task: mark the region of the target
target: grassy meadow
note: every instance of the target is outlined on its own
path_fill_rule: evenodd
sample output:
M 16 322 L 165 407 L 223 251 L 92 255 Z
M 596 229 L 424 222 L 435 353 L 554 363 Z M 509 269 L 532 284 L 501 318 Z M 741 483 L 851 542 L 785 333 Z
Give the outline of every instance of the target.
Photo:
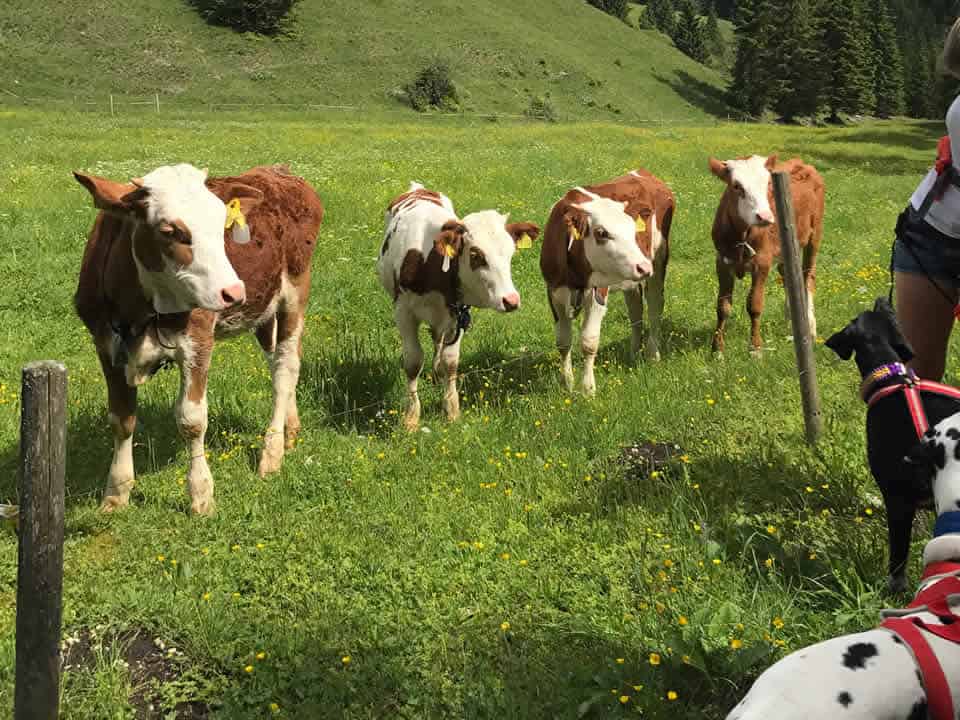
M 857 369 L 817 345 L 825 434 L 816 450 L 806 447 L 782 287 L 772 281 L 762 328 L 767 350 L 759 361 L 748 357 L 744 285 L 738 284 L 725 359 L 709 356 L 716 288 L 709 230 L 721 186 L 706 170 L 706 158 L 776 151 L 815 162 L 828 184 L 826 233 L 819 260 L 817 312 L 821 336 L 827 336 L 888 289 L 886 269 L 895 218 L 927 165 L 939 130 L 935 125 L 887 123 L 828 130 L 742 125 L 628 127 L 603 123 L 563 125 L 394 121 L 386 118 L 254 113 L 108 116 L 6 108 L 0 116 L 0 502 L 16 500 L 20 366 L 33 359 L 60 358 L 71 371 L 64 632 L 89 644 L 89 652 L 64 673 L 62 715 L 71 720 L 147 717 L 280 718 L 721 718 L 766 664 L 803 644 L 876 623 L 879 608 L 902 599 L 884 597 L 885 521 L 866 463 Z M 210 384 L 208 445 L 219 504 L 215 518 L 192 519 L 183 485 L 187 459 L 171 414 L 178 381 L 175 371 L 162 372 L 142 389 L 135 459 L 139 480 L 130 509 L 107 517 L 96 510 L 112 452 L 104 388 L 92 344 L 71 306 L 76 276 L 94 210 L 71 169 L 124 179 L 179 160 L 231 174 L 257 163 L 286 162 L 319 190 L 328 212 L 318 244 L 299 392 L 303 440 L 276 477 L 258 480 L 255 461 L 271 411 L 268 373 L 252 336 L 216 347 Z M 668 275 L 662 363 L 630 365 L 628 323 L 622 299 L 613 297 L 602 335 L 594 401 L 563 391 L 536 250 L 518 253 L 513 272 L 524 306 L 510 317 L 478 310 L 462 348 L 462 421 L 451 425 L 440 419 L 440 391 L 427 374 L 421 382 L 425 431 L 410 435 L 398 428 L 404 389 L 390 300 L 377 284 L 374 269 L 385 203 L 415 179 L 448 192 L 460 213 L 491 206 L 543 224 L 553 202 L 570 186 L 603 179 L 644 165 L 670 183 L 678 200 Z M 11 531 L 0 532 L 0 715 L 12 706 L 17 540 Z M 168 673 L 145 681 L 123 663 L 130 633 L 163 642 Z M 624 446 L 671 442 L 681 447 L 667 465 L 651 473 L 623 461 Z M 927 519 L 918 524 L 910 577 L 916 580 Z

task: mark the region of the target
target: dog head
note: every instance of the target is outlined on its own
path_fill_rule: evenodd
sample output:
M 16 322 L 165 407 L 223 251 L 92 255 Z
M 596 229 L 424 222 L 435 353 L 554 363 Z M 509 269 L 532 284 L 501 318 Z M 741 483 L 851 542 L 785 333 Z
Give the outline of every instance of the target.
M 901 331 L 892 307 L 885 298 L 878 298 L 872 310 L 863 311 L 844 328 L 827 339 L 825 344 L 843 360 L 848 360 L 855 353 L 855 358 L 862 375 L 866 375 L 879 366 L 894 362 L 907 362 L 913 358 L 914 352 Z

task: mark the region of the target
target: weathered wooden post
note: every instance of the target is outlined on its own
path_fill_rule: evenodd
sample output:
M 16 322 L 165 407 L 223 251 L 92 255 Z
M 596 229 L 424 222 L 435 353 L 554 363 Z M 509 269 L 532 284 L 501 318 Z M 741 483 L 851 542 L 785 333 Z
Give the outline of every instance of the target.
M 807 294 L 802 271 L 799 249 L 797 241 L 789 173 L 773 172 L 773 184 L 782 256 L 785 274 L 785 288 L 789 303 L 792 331 L 799 376 L 807 442 L 815 445 L 821 433 L 822 421 L 819 395 L 807 307 Z
M 114 101 L 112 93 L 109 96 L 109 101 L 111 114 L 112 116 L 115 114 L 114 107 Z
M 60 362 L 47 361 L 28 364 L 22 372 L 19 508 L 20 519 L 16 630 L 16 667 L 14 720 L 56 720 L 59 715 L 59 696 L 65 488 L 67 370 Z

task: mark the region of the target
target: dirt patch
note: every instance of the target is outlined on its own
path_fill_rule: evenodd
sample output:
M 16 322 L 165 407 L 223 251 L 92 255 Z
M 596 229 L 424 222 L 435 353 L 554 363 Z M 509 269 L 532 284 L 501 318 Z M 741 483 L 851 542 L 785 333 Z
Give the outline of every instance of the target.
M 621 464 L 625 467 L 627 476 L 636 479 L 647 479 L 653 471 L 658 471 L 667 467 L 685 453 L 679 444 L 668 442 L 644 442 L 638 441 L 622 448 L 619 459 Z
M 170 708 L 164 708 L 158 691 L 160 687 L 179 679 L 184 661 L 182 652 L 158 639 L 142 627 L 117 632 L 108 630 L 98 633 L 96 629 L 84 628 L 72 634 L 65 640 L 62 655 L 62 666 L 64 671 L 84 669 L 93 670 L 97 664 L 97 655 L 105 652 L 116 653 L 126 666 L 133 689 L 129 699 L 137 720 L 156 720 L 173 717 L 179 720 L 206 720 L 210 714 L 209 706 L 201 702 L 179 702 L 173 706 L 174 715 L 170 716 Z

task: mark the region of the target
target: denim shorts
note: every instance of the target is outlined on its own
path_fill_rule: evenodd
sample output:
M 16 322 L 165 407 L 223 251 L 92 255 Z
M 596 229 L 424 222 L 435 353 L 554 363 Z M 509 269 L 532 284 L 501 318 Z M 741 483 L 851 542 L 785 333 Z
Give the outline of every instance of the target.
M 960 288 L 960 239 L 953 238 L 942 233 L 927 223 L 912 206 L 908 206 L 898 220 L 892 258 L 892 269 L 897 272 L 924 274 L 935 278 L 946 287 Z

